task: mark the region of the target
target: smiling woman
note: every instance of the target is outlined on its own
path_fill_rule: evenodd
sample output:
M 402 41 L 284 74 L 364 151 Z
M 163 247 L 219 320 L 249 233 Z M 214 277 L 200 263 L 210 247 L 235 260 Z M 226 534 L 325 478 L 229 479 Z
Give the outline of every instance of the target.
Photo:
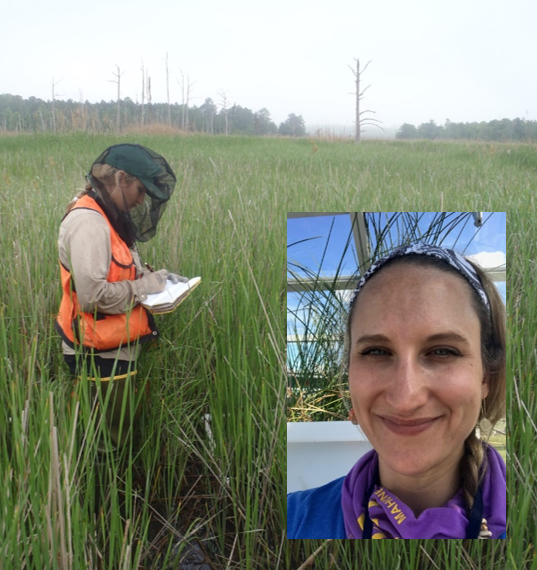
M 424 245 L 399 248 L 372 266 L 359 282 L 352 301 L 347 326 L 347 358 L 352 421 L 361 427 L 374 449 L 361 458 L 347 476 L 319 488 L 290 494 L 288 498 L 288 538 L 394 538 L 398 539 L 503 538 L 506 526 L 505 465 L 497 452 L 476 437 L 475 427 L 484 418 L 494 424 L 505 415 L 505 317 L 503 304 L 495 287 L 482 270 L 452 250 Z

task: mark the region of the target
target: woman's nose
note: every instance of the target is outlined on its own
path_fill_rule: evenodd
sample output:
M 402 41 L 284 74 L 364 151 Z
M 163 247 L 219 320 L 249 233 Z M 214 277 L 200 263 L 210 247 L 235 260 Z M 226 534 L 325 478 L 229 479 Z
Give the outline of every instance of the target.
M 394 368 L 392 376 L 389 383 L 386 387 L 386 400 L 388 405 L 396 412 L 402 415 L 410 414 L 417 408 L 426 403 L 428 396 L 428 391 L 426 379 L 426 373 L 415 358 L 409 357 L 399 359 Z

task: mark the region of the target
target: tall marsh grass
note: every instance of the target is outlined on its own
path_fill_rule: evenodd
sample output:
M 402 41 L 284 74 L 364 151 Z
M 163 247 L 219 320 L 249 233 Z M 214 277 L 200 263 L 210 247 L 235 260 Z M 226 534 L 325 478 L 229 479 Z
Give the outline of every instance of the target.
M 284 415 L 283 331 L 280 325 L 284 311 L 283 219 L 267 183 L 252 185 L 248 171 L 231 167 L 200 144 L 190 152 L 169 138 L 138 140 L 166 155 L 178 175 L 178 187 L 160 227 L 157 238 L 141 247 L 144 261 L 190 276 L 202 275 L 203 282 L 177 312 L 157 318 L 162 339 L 140 357 L 138 394 L 142 411 L 135 425 L 138 434 L 132 447 L 123 451 L 121 458 L 98 463 L 94 444 L 102 430 L 82 381 L 74 386 L 62 361 L 59 337 L 52 328 L 60 297 L 58 276 L 57 231 L 67 202 L 83 184 L 85 172 L 99 152 L 116 139 L 72 137 L 12 137 L 0 140 L 1 250 L 5 261 L 0 268 L 0 424 L 7 427 L 0 436 L 0 551 L 4 568 L 84 568 L 177 567 L 182 554 L 211 562 L 214 567 L 248 568 L 277 566 L 282 557 L 285 510 L 283 498 L 285 458 Z M 94 515 L 96 481 L 103 491 L 100 515 Z

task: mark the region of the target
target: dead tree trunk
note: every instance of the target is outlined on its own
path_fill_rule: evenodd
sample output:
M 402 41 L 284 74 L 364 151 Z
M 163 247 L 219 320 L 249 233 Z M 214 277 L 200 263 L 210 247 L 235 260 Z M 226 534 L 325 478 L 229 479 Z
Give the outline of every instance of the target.
M 356 69 L 355 73 L 356 85 L 356 97 L 355 120 L 355 143 L 360 143 L 361 139 L 360 118 L 360 95 L 359 97 L 360 89 L 360 63 L 358 59 L 356 59 Z
M 228 100 L 226 92 L 224 90 L 220 90 L 219 92 L 220 98 L 221 96 L 222 105 L 224 113 L 225 127 L 225 136 L 229 135 L 229 130 L 228 113 L 227 102 Z
M 56 132 L 56 121 L 55 102 L 55 95 L 56 97 L 55 89 L 56 85 L 62 80 L 55 82 L 53 77 L 52 84 L 52 125 L 54 135 Z
M 371 62 L 371 60 L 367 63 L 362 71 L 360 71 L 360 63 L 358 59 L 355 59 L 356 63 L 356 70 L 349 66 L 355 77 L 355 83 L 356 87 L 355 94 L 356 99 L 355 110 L 355 143 L 361 143 L 362 126 L 369 125 L 376 126 L 382 130 L 384 129 L 377 124 L 382 122 L 378 120 L 370 117 L 363 117 L 361 116 L 367 113 L 377 113 L 374 111 L 368 110 L 360 111 L 360 102 L 363 97 L 365 92 L 372 85 L 369 85 L 360 92 L 360 86 L 361 76 L 365 71 Z
M 167 99 L 167 108 L 168 122 L 168 126 L 171 127 L 171 111 L 170 102 L 169 81 L 169 77 L 168 58 L 168 54 L 167 52 L 165 61 L 166 65 L 166 77 Z
M 148 109 L 148 113 L 149 123 L 153 123 L 152 110 L 152 104 L 151 83 L 151 78 L 149 75 L 147 78 L 147 91 Z
M 118 132 L 119 134 L 120 128 L 120 79 L 122 75 L 120 72 L 120 68 L 116 64 L 117 72 L 117 73 L 112 72 L 113 74 L 116 78 L 115 80 L 111 80 L 111 82 L 117 83 L 117 107 L 116 128 L 116 132 Z
M 181 127 L 184 131 L 188 130 L 189 124 L 189 105 L 191 89 L 196 82 L 190 82 L 189 76 L 187 73 L 186 82 L 184 74 L 181 69 L 181 81 L 177 81 L 181 87 L 182 97 L 182 114 Z
M 144 108 L 145 100 L 145 70 L 143 62 L 142 63 L 142 68 L 141 66 L 142 76 L 142 93 L 141 98 L 142 96 L 141 107 L 141 127 L 145 126 L 144 125 L 144 118 L 145 106 Z

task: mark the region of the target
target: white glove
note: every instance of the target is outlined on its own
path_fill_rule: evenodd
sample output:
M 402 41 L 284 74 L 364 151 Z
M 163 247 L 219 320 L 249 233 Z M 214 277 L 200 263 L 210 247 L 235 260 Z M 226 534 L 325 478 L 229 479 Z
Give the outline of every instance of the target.
M 184 277 L 170 272 L 166 278 L 172 282 L 172 284 L 176 284 L 180 282 L 182 283 L 186 283 L 190 280 L 186 277 Z

